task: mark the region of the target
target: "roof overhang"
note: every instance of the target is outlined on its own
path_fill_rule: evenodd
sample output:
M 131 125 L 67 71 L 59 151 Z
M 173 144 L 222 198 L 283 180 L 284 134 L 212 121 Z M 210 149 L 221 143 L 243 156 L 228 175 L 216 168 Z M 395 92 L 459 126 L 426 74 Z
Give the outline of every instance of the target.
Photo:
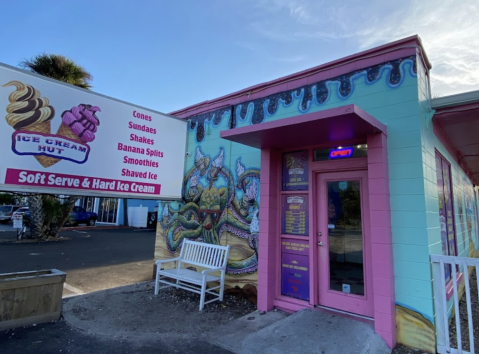
M 446 139 L 448 144 L 452 147 L 459 161 L 468 171 L 476 184 L 479 179 L 479 91 L 474 91 L 461 94 L 438 98 L 431 101 L 431 105 L 436 111 L 433 117 L 434 126 L 439 129 Z
M 331 143 L 340 143 L 352 141 L 366 141 L 368 134 L 382 133 L 386 134 L 387 130 L 386 126 L 354 104 L 350 104 L 336 108 L 292 117 L 228 130 L 221 131 L 220 137 L 237 143 L 261 149 L 269 148 L 278 149 L 284 149 Z

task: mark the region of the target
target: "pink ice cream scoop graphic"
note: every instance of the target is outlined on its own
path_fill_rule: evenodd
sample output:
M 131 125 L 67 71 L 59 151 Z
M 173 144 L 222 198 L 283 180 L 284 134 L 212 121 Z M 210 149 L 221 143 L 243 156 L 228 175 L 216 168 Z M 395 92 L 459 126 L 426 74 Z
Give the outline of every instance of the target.
M 95 134 L 100 123 L 99 119 L 96 116 L 96 112 L 102 112 L 99 107 L 86 104 L 81 104 L 62 113 L 62 122 L 56 134 L 62 136 L 84 143 L 92 142 L 95 138 Z

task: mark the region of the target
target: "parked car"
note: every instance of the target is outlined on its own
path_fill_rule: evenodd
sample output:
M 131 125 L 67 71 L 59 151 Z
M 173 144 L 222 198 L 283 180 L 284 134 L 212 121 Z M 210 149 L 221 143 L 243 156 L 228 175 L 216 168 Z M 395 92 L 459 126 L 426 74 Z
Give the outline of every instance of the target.
M 86 224 L 89 226 L 94 226 L 98 218 L 98 217 L 97 213 L 91 212 L 87 212 L 84 208 L 79 206 L 75 206 L 70 214 L 70 219 L 69 223 L 73 225 L 82 224 Z
M 27 207 L 21 207 L 12 213 L 11 220 L 13 220 L 16 215 L 25 215 L 28 211 L 28 215 L 29 213 L 29 208 Z M 27 216 L 29 219 L 29 215 Z
M 0 207 L 0 223 L 6 223 L 10 221 L 11 221 L 12 214 L 22 206 L 14 205 L 3 205 L 1 206 Z
M 94 226 L 98 217 L 97 213 L 92 212 L 88 212 L 83 208 L 79 206 L 75 206 L 70 214 L 70 217 L 66 224 L 75 225 L 82 224 L 86 224 L 89 226 Z M 27 219 L 30 219 L 30 212 L 28 207 L 22 207 L 15 212 L 24 214 Z

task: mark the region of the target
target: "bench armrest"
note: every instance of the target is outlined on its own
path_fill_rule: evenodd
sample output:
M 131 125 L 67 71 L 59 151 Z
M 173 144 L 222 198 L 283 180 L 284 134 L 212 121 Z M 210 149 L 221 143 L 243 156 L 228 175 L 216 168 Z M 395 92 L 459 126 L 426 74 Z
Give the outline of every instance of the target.
M 158 265 L 165 263 L 172 262 L 179 260 L 180 260 L 180 257 L 178 257 L 174 258 L 165 260 L 159 260 L 155 261 L 155 264 Z
M 212 272 L 219 271 L 223 271 L 226 269 L 222 268 L 212 268 L 214 269 L 210 269 L 204 270 L 203 269 L 202 274 L 206 274 Z

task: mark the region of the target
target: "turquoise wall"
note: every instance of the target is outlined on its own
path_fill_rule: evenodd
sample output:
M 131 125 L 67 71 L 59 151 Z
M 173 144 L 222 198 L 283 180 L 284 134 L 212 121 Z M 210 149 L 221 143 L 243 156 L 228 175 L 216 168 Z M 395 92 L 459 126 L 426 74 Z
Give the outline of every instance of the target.
M 238 160 L 247 169 L 255 170 L 260 168 L 260 154 L 258 150 L 223 140 L 218 136 L 222 130 L 286 118 L 350 104 L 355 104 L 386 125 L 388 130 L 389 169 L 396 284 L 396 295 L 399 303 L 422 313 L 431 318 L 432 313 L 429 259 L 429 252 L 427 211 L 425 195 L 425 172 L 423 167 L 422 128 L 418 82 L 424 79 L 421 65 L 416 66 L 416 57 L 412 56 L 348 73 L 331 79 L 201 115 L 189 118 L 188 151 L 191 155 L 187 157 L 185 175 L 188 177 L 195 165 L 196 152 L 199 148 L 202 155 L 210 157 L 210 163 L 223 149 L 225 157 L 223 166 L 231 172 L 233 180 L 240 177 L 235 173 Z M 240 202 L 245 192 L 240 188 L 235 188 L 235 199 Z M 254 215 L 250 214 L 247 219 L 240 220 L 245 227 L 250 226 Z M 199 182 L 205 188 L 208 184 L 207 175 L 200 177 Z M 170 210 L 164 215 L 170 220 L 178 211 Z M 227 180 L 217 180 L 217 186 L 227 186 Z M 259 193 L 254 202 L 260 204 Z M 195 222 L 193 229 L 198 230 L 199 224 Z M 182 227 L 188 229 L 185 220 Z M 183 210 L 180 214 L 186 215 L 187 211 Z M 199 230 L 190 234 L 198 235 Z M 166 226 L 165 232 L 172 229 Z M 183 206 L 189 203 L 185 199 Z M 249 237 L 255 233 L 250 231 Z M 255 243 L 248 240 L 249 245 Z
M 437 184 L 435 153 L 437 151 L 444 157 L 451 166 L 453 202 L 457 249 L 458 256 L 469 257 L 478 257 L 479 242 L 477 224 L 477 207 L 473 183 L 455 159 L 434 133 L 433 129 L 432 116 L 434 112 L 430 110 L 427 99 L 427 83 L 418 70 L 418 77 L 421 78 L 418 88 L 419 90 L 422 139 L 422 158 L 425 183 L 427 241 L 423 246 L 427 248 L 428 254 L 443 254 L 441 238 Z M 430 285 L 432 276 L 424 278 L 423 283 Z M 449 315 L 451 315 L 453 301 L 452 298 L 449 302 Z
M 182 239 L 189 238 L 207 242 L 232 245 L 232 260 L 228 265 L 228 274 L 233 285 L 256 282 L 260 193 L 259 186 L 260 150 L 229 142 L 220 138 L 220 131 L 311 113 L 354 103 L 387 126 L 388 161 L 389 167 L 391 215 L 396 299 L 396 315 L 399 341 L 410 346 L 434 351 L 433 298 L 430 254 L 442 254 L 437 187 L 435 151 L 439 151 L 451 165 L 453 185 L 455 220 L 459 256 L 477 256 L 479 245 L 476 215 L 477 206 L 471 181 L 434 134 L 426 70 L 416 56 L 410 56 L 293 89 L 195 116 L 189 118 L 188 140 L 182 203 L 161 203 L 159 210 L 160 231 L 155 252 L 161 257 L 175 254 Z

